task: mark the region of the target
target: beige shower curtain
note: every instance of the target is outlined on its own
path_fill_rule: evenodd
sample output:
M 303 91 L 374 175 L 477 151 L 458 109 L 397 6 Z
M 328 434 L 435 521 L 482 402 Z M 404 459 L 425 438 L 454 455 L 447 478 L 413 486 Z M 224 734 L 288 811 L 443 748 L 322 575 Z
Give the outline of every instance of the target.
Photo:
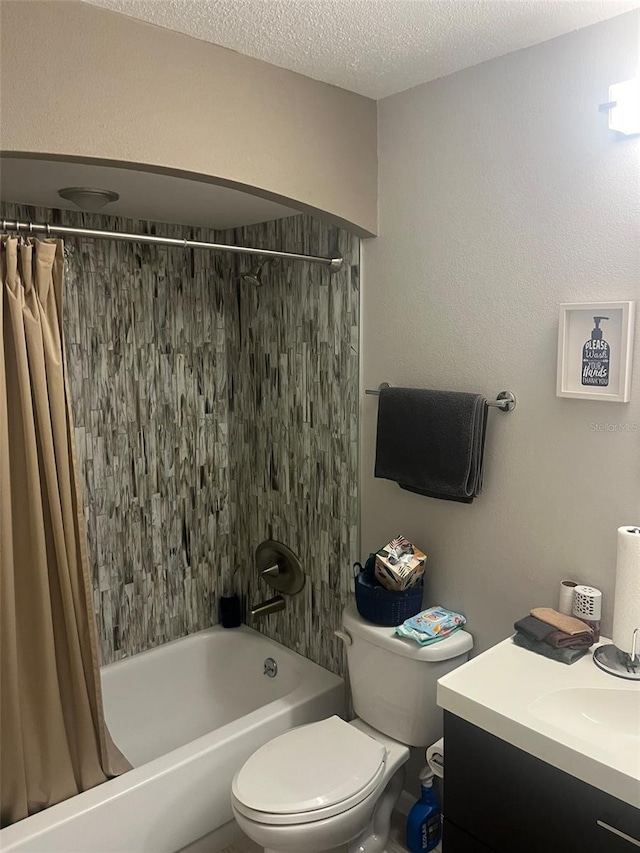
M 3 236 L 0 240 L 0 275 L 3 346 L 0 355 L 0 764 L 1 821 L 4 826 L 94 786 L 130 768 L 111 740 L 104 722 L 99 676 L 96 637 L 81 499 L 76 473 L 73 429 L 62 337 L 63 241 L 24 240 Z

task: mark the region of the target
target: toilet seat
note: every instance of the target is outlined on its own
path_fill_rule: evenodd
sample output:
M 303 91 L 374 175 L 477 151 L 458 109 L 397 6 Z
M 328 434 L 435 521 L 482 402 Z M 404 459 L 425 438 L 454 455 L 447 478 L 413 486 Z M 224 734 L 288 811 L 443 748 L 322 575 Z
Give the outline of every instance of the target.
M 377 789 L 384 775 L 387 753 L 383 744 L 335 716 L 327 719 L 291 730 L 267 743 L 251 756 L 232 781 L 233 806 L 247 818 L 256 822 L 277 825 L 298 824 L 321 820 L 347 811 L 367 798 Z

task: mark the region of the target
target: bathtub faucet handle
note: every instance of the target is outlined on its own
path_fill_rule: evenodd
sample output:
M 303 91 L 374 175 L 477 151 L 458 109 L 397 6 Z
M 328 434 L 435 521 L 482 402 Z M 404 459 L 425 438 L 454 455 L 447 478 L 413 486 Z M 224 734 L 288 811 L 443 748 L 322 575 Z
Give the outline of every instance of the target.
M 264 569 L 260 573 L 261 578 L 272 578 L 276 577 L 280 574 L 281 568 L 280 563 L 277 562 L 272 565 Z
M 261 543 L 256 550 L 255 563 L 259 578 L 278 593 L 286 595 L 294 595 L 300 592 L 304 586 L 305 578 L 300 561 L 296 554 L 284 544 L 273 540 L 268 540 Z

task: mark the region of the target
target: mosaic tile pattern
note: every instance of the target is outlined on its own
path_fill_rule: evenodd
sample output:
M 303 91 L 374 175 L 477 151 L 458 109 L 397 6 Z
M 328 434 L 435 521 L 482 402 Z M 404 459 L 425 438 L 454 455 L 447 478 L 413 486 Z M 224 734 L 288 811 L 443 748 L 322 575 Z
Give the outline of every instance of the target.
M 337 672 L 343 671 L 342 651 L 332 637 L 349 590 L 349 567 L 357 555 L 357 469 L 359 241 L 306 215 L 226 233 L 88 214 L 3 204 L 2 217 L 238 243 L 327 255 L 337 248 L 349 262 L 336 276 L 319 267 L 287 262 L 264 273 L 265 287 L 257 290 L 237 280 L 249 264 L 238 256 L 67 237 L 65 329 L 76 435 L 102 660 L 106 663 L 215 624 L 217 596 L 235 587 L 250 602 L 271 594 L 257 587 L 253 564 L 253 549 L 265 538 L 280 539 L 299 553 L 308 576 L 303 593 L 288 602 L 287 610 L 253 626 Z
M 81 473 L 102 662 L 107 663 L 213 624 L 216 596 L 229 564 L 229 477 L 227 364 L 223 279 L 203 263 L 197 272 L 194 253 L 110 241 L 68 238 L 64 323 L 78 458 Z M 121 230 L 150 230 L 150 224 L 109 217 L 18 207 L 15 214 L 21 219 Z M 157 226 L 172 236 L 183 233 L 181 228 Z M 5 206 L 2 216 L 13 216 L 13 210 Z
M 253 567 L 253 549 L 266 538 L 282 541 L 298 554 L 308 579 L 300 595 L 287 598 L 286 610 L 257 621 L 255 628 L 335 672 L 344 671 L 342 644 L 332 635 L 350 591 L 351 565 L 358 556 L 358 441 L 359 241 L 345 233 L 301 217 L 246 228 L 232 235 L 230 241 L 326 256 L 341 254 L 346 262 L 337 275 L 320 266 L 287 262 L 266 268 L 261 289 L 238 286 L 233 321 L 228 324 L 230 382 L 234 391 L 229 416 L 231 454 L 244 462 L 235 466 L 231 486 L 232 555 L 248 605 L 275 594 L 264 582 L 259 582 Z M 242 261 L 235 259 L 235 269 L 242 268 Z

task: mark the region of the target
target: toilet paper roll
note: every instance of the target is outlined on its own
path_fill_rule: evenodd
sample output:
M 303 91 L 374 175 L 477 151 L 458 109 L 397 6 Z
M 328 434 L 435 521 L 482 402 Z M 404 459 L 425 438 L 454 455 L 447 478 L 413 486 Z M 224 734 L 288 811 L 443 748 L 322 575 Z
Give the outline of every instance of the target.
M 559 600 L 558 611 L 565 615 L 572 615 L 573 611 L 573 605 L 574 591 L 577 585 L 577 583 L 571 580 L 563 580 L 560 584 Z
M 436 777 L 444 778 L 444 738 L 442 738 L 427 748 L 426 753 L 426 759 L 427 763 Z
M 634 630 L 640 629 L 640 527 L 627 526 L 618 528 L 616 573 L 613 627 L 612 639 L 615 646 L 629 655 L 631 651 Z

